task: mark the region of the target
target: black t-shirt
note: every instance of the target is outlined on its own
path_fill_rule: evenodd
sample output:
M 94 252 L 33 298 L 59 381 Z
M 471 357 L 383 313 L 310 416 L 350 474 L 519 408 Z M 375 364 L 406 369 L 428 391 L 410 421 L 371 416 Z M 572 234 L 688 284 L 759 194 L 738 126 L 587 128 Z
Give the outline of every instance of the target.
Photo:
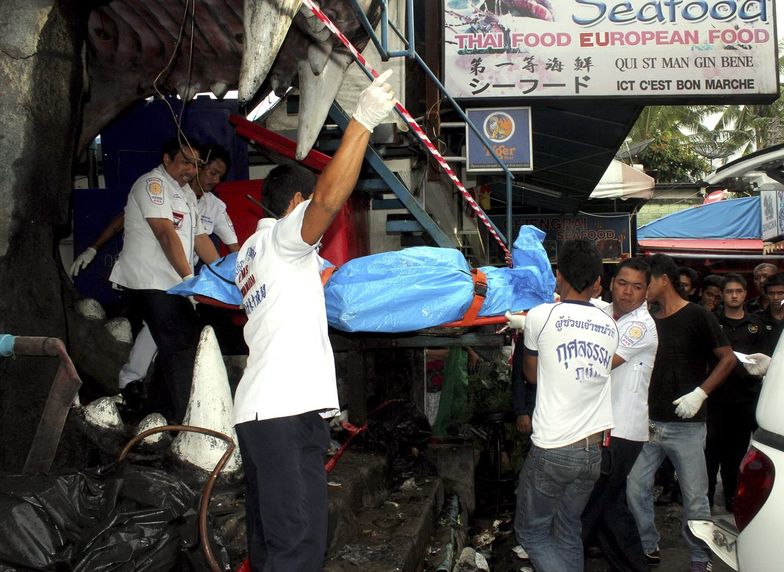
M 674 400 L 692 391 L 704 382 L 710 372 L 715 349 L 729 344 L 715 317 L 700 305 L 688 302 L 682 309 L 667 317 L 660 319 L 654 316 L 658 334 L 659 342 L 649 389 L 649 415 L 652 420 L 661 421 L 694 422 L 705 422 L 705 406 L 692 419 L 682 419 L 675 414 Z
M 767 330 L 759 317 L 746 313 L 742 319 L 731 319 L 722 313 L 717 315 L 717 319 L 733 350 L 744 354 L 765 353 L 768 347 L 768 339 Z M 759 394 L 760 386 L 760 378 L 749 374 L 739 361 L 724 383 L 712 393 L 709 399 L 709 403 L 737 404 L 755 402 Z M 717 360 L 713 360 L 714 365 Z
M 770 314 L 769 310 L 764 310 L 755 314 L 755 316 L 761 320 L 766 331 L 767 339 L 767 348 L 762 352 L 769 356 L 772 356 L 782 332 L 782 325 L 784 322 L 776 319 Z

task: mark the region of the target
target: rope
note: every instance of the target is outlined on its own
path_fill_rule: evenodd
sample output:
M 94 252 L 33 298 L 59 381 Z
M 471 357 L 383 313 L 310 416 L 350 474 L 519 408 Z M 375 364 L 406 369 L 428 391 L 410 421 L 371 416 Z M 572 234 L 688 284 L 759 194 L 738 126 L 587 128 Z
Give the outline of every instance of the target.
M 395 108 L 399 114 L 417 136 L 445 173 L 452 181 L 465 200 L 499 245 L 504 253 L 507 263 L 511 264 L 511 253 L 489 220 L 487 216 L 459 179 L 424 131 L 416 122 L 407 110 L 401 103 L 397 102 Z M 303 4 L 307 6 L 320 21 L 334 33 L 341 42 L 353 55 L 359 64 L 375 78 L 379 75 L 360 53 L 356 48 L 312 0 L 303 0 Z

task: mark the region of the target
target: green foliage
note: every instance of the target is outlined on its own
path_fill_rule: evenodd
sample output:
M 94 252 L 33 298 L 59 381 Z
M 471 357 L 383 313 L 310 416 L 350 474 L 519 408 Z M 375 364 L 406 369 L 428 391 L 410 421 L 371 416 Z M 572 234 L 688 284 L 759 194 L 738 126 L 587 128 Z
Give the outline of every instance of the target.
M 650 174 L 655 177 L 657 183 L 689 182 L 698 180 L 711 171 L 710 164 L 681 139 L 670 134 L 662 134 L 653 141 L 639 156 L 639 160 Z
M 469 401 L 471 412 L 504 411 L 512 410 L 511 369 L 507 359 L 501 351 L 493 351 L 491 360 L 480 360 L 468 374 Z

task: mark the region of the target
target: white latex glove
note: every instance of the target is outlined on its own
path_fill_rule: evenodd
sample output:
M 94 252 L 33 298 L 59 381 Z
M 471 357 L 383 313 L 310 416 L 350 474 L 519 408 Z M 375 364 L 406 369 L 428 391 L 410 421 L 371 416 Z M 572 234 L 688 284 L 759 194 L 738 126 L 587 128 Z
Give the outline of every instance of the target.
M 92 262 L 97 254 L 97 250 L 92 247 L 88 247 L 85 251 L 80 254 L 74 261 L 70 268 L 70 272 L 71 276 L 77 276 L 80 270 L 84 269 L 88 265 Z
M 526 316 L 522 314 L 514 314 L 509 311 L 505 312 L 505 317 L 510 328 L 519 330 L 523 330 L 525 324 Z
M 750 363 L 742 362 L 743 367 L 752 375 L 761 377 L 765 375 L 771 362 L 771 357 L 761 353 L 756 353 L 746 356 L 750 359 L 754 361 L 754 363 Z
M 692 391 L 673 401 L 673 404 L 676 405 L 675 413 L 680 417 L 684 419 L 692 418 L 698 412 L 708 395 L 699 387 L 697 387 Z
M 376 126 L 383 122 L 395 105 L 394 93 L 390 84 L 384 82 L 391 76 L 393 70 L 390 69 L 384 72 L 374 79 L 370 86 L 361 92 L 353 118 L 360 123 L 367 129 L 372 132 Z

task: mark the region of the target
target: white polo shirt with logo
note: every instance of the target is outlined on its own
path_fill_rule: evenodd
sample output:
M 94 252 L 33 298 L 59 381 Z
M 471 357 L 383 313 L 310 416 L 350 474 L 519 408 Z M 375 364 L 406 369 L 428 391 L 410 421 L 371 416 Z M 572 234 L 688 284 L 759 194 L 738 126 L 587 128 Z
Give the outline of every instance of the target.
M 158 218 L 171 220 L 180 239 L 186 259 L 192 262 L 195 236 L 204 232 L 197 209 L 195 195 L 188 185 L 181 187 L 160 165 L 135 181 L 129 193 L 125 213 L 123 247 L 110 275 L 110 281 L 126 288 L 137 290 L 166 290 L 181 282 L 181 278 L 170 263 L 146 219 Z
M 539 305 L 528 312 L 524 330 L 524 342 L 527 355 L 537 355 L 537 398 L 532 420 L 533 430 L 531 439 L 538 447 L 548 449 L 567 446 L 598 432 L 614 427 L 610 392 L 610 374 L 613 356 L 618 346 L 618 330 L 612 318 L 589 302 L 564 301 Z
M 259 221 L 256 232 L 242 246 L 238 254 L 235 281 L 243 296 L 243 305 L 248 318 L 243 332 L 249 351 L 247 365 L 236 392 L 232 423 L 292 416 L 311 411 L 335 410 L 339 407 L 333 354 L 329 339 L 324 294 L 319 272 L 320 262 L 316 246 L 305 243 L 300 236 L 303 219 L 310 200 L 300 204 L 287 216 L 279 220 L 268 218 Z
M 221 240 L 226 245 L 238 243 L 237 236 L 232 222 L 227 213 L 227 209 L 225 203 L 211 192 L 205 192 L 198 200 L 198 206 L 201 217 L 201 221 L 206 233 L 211 234 L 215 233 Z
M 649 436 L 648 395 L 650 381 L 658 345 L 658 337 L 655 323 L 648 310 L 645 302 L 639 308 L 622 316 L 616 321 L 620 335 L 618 348 L 616 353 L 625 360 L 623 364 L 613 369 L 611 382 L 613 414 L 615 424 L 611 436 L 636 441 L 647 441 Z M 613 315 L 612 303 L 606 310 L 609 315 Z

